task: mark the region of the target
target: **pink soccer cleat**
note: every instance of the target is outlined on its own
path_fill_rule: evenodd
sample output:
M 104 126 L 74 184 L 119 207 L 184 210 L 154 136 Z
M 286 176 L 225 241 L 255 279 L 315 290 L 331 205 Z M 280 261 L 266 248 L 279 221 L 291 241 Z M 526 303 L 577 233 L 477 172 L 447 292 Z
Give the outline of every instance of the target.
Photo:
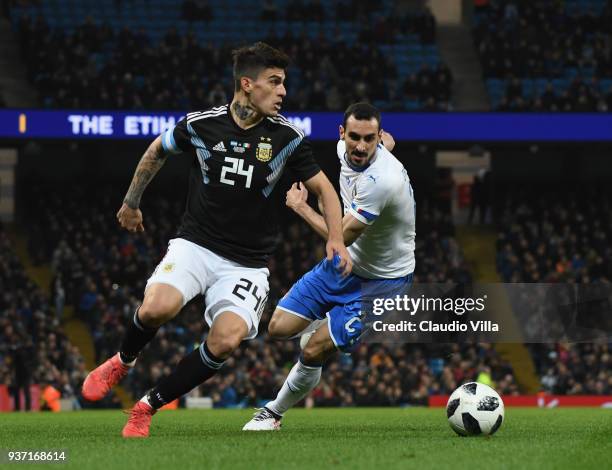
M 119 353 L 118 353 L 89 373 L 84 382 L 82 388 L 82 394 L 85 399 L 89 401 L 99 401 L 105 397 L 113 386 L 117 384 L 128 372 L 130 368 L 122 363 L 119 358 Z
M 158 411 L 147 404 L 141 401 L 138 401 L 129 413 L 129 417 L 128 421 L 124 427 L 121 435 L 125 438 L 141 438 L 148 437 L 152 416 Z

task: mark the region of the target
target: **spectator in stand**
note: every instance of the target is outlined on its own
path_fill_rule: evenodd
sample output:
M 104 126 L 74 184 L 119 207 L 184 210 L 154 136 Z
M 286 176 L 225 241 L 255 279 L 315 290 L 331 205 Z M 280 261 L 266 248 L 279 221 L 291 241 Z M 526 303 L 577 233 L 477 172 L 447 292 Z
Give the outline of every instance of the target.
M 62 330 L 56 315 L 52 312 L 46 295 L 28 278 L 5 233 L 0 226 L 0 284 L 5 288 L 0 297 L 0 383 L 8 385 L 14 399 L 15 409 L 22 408 L 21 395 L 25 396 L 23 410 L 31 409 L 30 385 L 39 384 L 48 377 L 57 387 L 63 382 L 74 389 L 82 383 L 85 371 L 83 358 L 77 348 L 71 345 Z
M 30 388 L 33 370 L 32 363 L 32 358 L 34 350 L 32 342 L 23 332 L 16 332 L 9 340 L 8 349 L 9 347 L 9 354 L 14 371 L 14 380 L 11 392 L 13 399 L 15 412 L 21 410 L 21 395 L 23 395 L 25 401 L 23 410 L 27 411 L 31 411 L 31 399 Z
M 225 62 L 233 43 L 214 48 L 212 44 L 199 44 L 193 31 L 182 34 L 172 27 L 157 44 L 151 42 L 149 31 L 126 28 L 116 32 L 107 24 L 97 24 L 90 17 L 72 32 L 56 28 L 52 33 L 43 16 L 33 20 L 25 14 L 19 22 L 18 29 L 21 45 L 32 81 L 39 92 L 43 106 L 67 108 L 164 109 L 198 109 L 213 98 L 209 95 L 218 82 L 223 82 L 221 74 L 230 65 Z M 291 111 L 338 104 L 338 100 L 321 99 L 321 86 L 325 95 L 334 88 L 344 90 L 352 88 L 349 77 L 355 77 L 360 84 L 349 96 L 343 97 L 346 101 L 366 100 L 379 102 L 381 109 L 400 110 L 404 108 L 402 83 L 405 77 L 398 77 L 398 69 L 391 56 L 383 55 L 380 44 L 395 44 L 406 31 L 420 36 L 422 44 L 432 44 L 435 38 L 435 19 L 427 9 L 407 13 L 399 19 L 375 2 L 354 2 L 354 6 L 339 1 L 337 7 L 346 9 L 351 21 L 365 16 L 376 21 L 362 21 L 353 25 L 360 38 L 358 43 L 348 40 L 339 26 L 334 33 L 322 28 L 316 38 L 309 37 L 304 29 L 301 33 L 293 33 L 290 27 L 281 39 L 273 29 L 266 40 L 281 47 L 289 53 L 298 69 L 292 72 L 294 88 L 285 107 Z M 450 78 L 448 68 L 442 65 L 443 76 L 433 71 L 420 98 L 419 108 L 449 110 Z M 294 0 L 286 6 L 286 20 L 290 22 L 304 21 L 321 22 L 327 20 L 321 0 Z M 211 21 L 213 12 L 206 1 L 186 0 L 182 5 L 182 16 L 188 21 Z M 269 0 L 262 5 L 262 16 L 272 21 L 279 16 L 276 0 Z M 214 91 L 214 100 L 219 99 L 232 90 Z M 324 109 L 335 112 L 343 109 L 343 105 Z M 169 69 L 180 70 L 181 74 L 170 74 Z
M 604 188 L 593 188 L 575 191 L 565 185 L 542 196 L 543 188 L 527 190 L 519 187 L 507 202 L 501 217 L 500 232 L 498 238 L 497 269 L 505 282 L 586 283 L 594 286 L 600 285 L 607 289 L 612 277 L 612 250 L 608 242 L 612 237 L 612 224 L 609 207 L 609 190 Z M 557 394 L 608 394 L 612 392 L 612 372 L 611 359 L 608 343 L 568 343 L 531 345 L 537 369 L 541 376 L 544 391 Z M 515 310 L 520 314 L 521 308 L 519 304 Z M 527 326 L 529 319 L 524 319 Z
M 490 172 L 483 169 L 482 168 L 474 177 L 471 188 L 470 201 L 470 209 L 468 217 L 468 223 L 472 224 L 476 210 L 479 210 L 479 224 L 485 224 L 489 204 L 490 188 Z
M 41 383 L 41 411 L 48 411 L 57 412 L 61 411 L 61 402 L 60 404 L 61 393 L 54 385 L 52 376 L 46 376 Z
M 418 17 L 418 21 L 416 27 L 417 32 L 420 38 L 422 43 L 427 44 L 431 44 L 435 43 L 436 39 L 436 23 L 435 18 L 429 9 L 425 8 Z
M 572 13 L 570 5 L 556 2 L 494 2 L 477 10 L 473 37 L 480 56 L 485 78 L 495 78 L 507 81 L 506 95 L 496 107 L 500 110 L 521 111 L 525 110 L 579 112 L 606 112 L 610 109 L 599 83 L 600 79 L 612 79 L 611 48 L 606 27 L 612 17 L 612 6 L 609 2 L 599 14 L 587 9 Z M 512 77 L 523 80 L 558 79 L 559 94 L 569 93 L 568 99 L 552 100 L 551 91 L 547 86 L 545 99 L 537 92 L 523 94 L 522 89 L 517 90 Z
M 324 21 L 325 17 L 325 11 L 323 6 L 320 0 L 310 0 L 310 4 L 307 8 L 310 14 L 310 20 L 313 21 L 320 22 Z
M 193 21 L 201 21 L 208 22 L 212 21 L 213 17 L 212 10 L 207 0 L 184 0 L 182 6 L 182 16 L 184 20 L 192 22 Z
M 275 22 L 278 17 L 278 7 L 275 0 L 263 0 L 261 7 L 261 17 L 260 15 L 261 20 L 266 21 Z

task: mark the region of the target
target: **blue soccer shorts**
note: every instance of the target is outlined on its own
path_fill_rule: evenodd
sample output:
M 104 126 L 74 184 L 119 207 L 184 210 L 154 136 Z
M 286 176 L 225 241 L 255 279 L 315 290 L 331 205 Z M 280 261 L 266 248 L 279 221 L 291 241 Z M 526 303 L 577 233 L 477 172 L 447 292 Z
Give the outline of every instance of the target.
M 337 348 L 344 352 L 349 352 L 357 345 L 364 330 L 367 315 L 372 313 L 371 304 L 374 298 L 393 298 L 397 295 L 407 294 L 412 282 L 413 274 L 393 279 L 366 279 L 353 274 L 343 277 L 336 266 L 336 259 L 332 262 L 324 259 L 297 281 L 290 290 L 280 301 L 277 308 L 310 321 L 323 319 L 327 316 L 330 336 Z

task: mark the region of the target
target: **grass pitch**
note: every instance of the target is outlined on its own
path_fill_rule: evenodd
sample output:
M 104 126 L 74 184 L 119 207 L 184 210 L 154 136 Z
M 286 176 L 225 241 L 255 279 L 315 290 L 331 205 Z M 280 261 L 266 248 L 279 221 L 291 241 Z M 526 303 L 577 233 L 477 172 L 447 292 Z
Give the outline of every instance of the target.
M 413 468 L 417 469 L 536 468 L 560 469 L 564 468 L 597 469 L 610 468 L 612 457 L 612 409 L 506 409 L 506 421 L 495 436 L 464 438 L 455 435 L 446 422 L 445 409 L 409 408 L 399 409 L 362 408 L 358 409 L 339 409 L 291 410 L 284 419 L 282 431 L 267 433 L 241 432 L 241 427 L 252 415 L 252 410 L 193 410 L 163 411 L 154 416 L 150 439 L 126 440 L 119 436 L 127 417 L 119 411 L 88 411 L 56 414 L 42 413 L 22 413 L 0 414 L 0 450 L 67 450 L 67 462 L 63 464 L 35 464 L 36 467 L 95 469 L 131 468 L 140 470 L 154 468 L 180 470 L 189 468 L 208 469 L 378 469 Z

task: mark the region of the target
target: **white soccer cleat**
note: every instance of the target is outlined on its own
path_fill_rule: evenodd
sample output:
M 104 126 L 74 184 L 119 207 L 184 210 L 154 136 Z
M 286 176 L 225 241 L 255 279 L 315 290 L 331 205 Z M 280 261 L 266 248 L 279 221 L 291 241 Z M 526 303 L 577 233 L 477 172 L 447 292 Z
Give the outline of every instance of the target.
M 276 418 L 277 417 L 266 408 L 265 407 L 258 410 L 250 421 L 246 423 L 242 429 L 244 431 L 271 431 L 280 430 L 281 426 L 281 420 Z

